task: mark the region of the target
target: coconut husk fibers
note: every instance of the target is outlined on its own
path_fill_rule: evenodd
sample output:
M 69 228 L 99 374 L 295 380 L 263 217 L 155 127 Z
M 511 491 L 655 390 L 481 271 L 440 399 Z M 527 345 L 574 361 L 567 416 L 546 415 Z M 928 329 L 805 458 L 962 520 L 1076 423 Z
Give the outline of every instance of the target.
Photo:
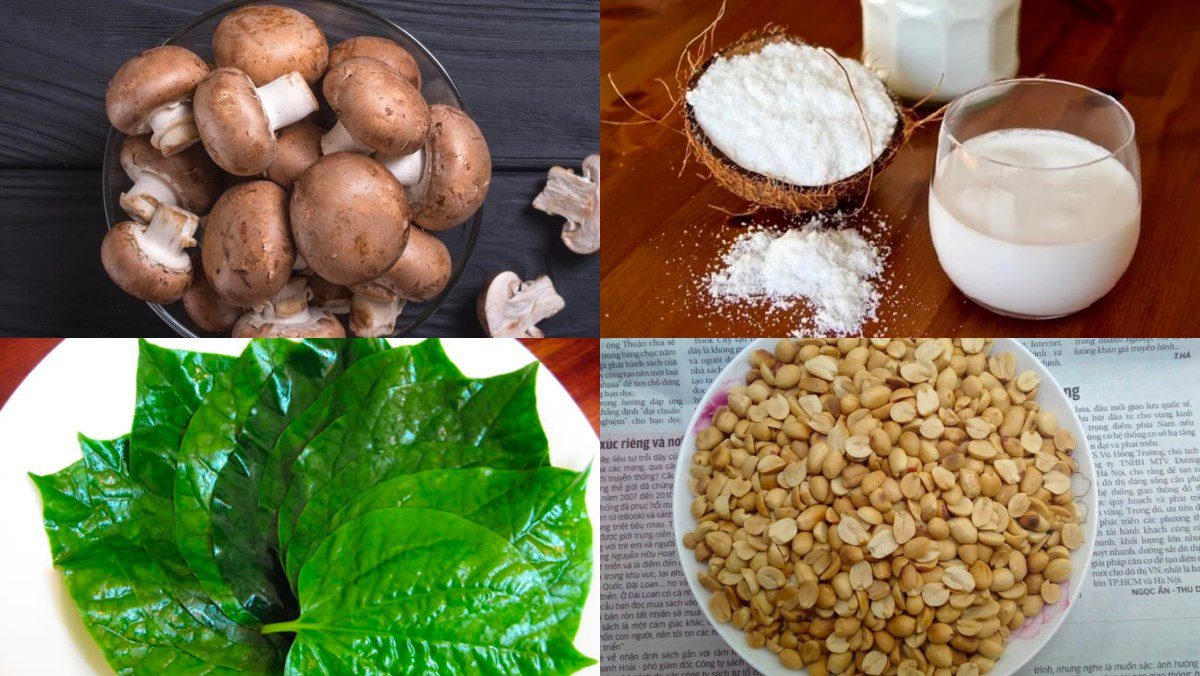
M 911 133 L 913 120 L 892 96 L 897 116 L 896 127 L 887 145 L 872 164 L 855 174 L 830 184 L 819 186 L 801 186 L 781 181 L 749 170 L 735 163 L 708 139 L 695 117 L 694 111 L 684 95 L 684 129 L 691 151 L 711 172 L 714 178 L 726 189 L 755 204 L 795 212 L 826 211 L 852 199 L 865 197 L 875 176 L 889 164 Z M 706 70 L 718 58 L 759 52 L 765 45 L 784 41 L 802 45 L 806 44 L 803 40 L 774 28 L 749 34 L 716 52 L 693 69 L 688 77 L 685 92 L 691 90 Z

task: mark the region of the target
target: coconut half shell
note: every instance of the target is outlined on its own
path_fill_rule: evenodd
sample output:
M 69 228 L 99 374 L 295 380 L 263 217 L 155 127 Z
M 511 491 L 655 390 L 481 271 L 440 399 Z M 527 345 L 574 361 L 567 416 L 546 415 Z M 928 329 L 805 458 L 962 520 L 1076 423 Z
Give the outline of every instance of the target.
M 684 100 L 684 128 L 691 150 L 699 161 L 708 167 L 716 181 L 731 192 L 753 203 L 793 212 L 825 211 L 836 207 L 839 203 L 865 195 L 873 175 L 877 176 L 893 159 L 905 140 L 912 121 L 893 96 L 897 114 L 896 126 L 887 146 L 871 165 L 851 176 L 823 186 L 801 186 L 784 182 L 749 170 L 735 163 L 708 139 L 696 118 L 692 106 Z M 786 42 L 804 45 L 804 41 L 797 37 L 780 33 L 757 33 L 749 35 L 713 54 L 692 72 L 688 80 L 687 92 L 695 87 L 699 79 L 718 58 L 756 53 L 768 44 Z

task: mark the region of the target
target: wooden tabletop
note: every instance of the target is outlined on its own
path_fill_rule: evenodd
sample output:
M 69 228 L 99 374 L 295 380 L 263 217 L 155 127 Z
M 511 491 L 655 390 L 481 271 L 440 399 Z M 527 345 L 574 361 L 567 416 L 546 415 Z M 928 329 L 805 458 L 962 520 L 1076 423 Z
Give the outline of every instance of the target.
M 881 320 L 863 327 L 866 334 L 1042 336 L 1194 336 L 1200 328 L 1200 226 L 1200 187 L 1200 2 L 1189 0 L 1027 0 L 1022 4 L 1019 35 L 1020 75 L 1037 75 L 1079 82 L 1111 94 L 1128 108 L 1136 122 L 1143 191 L 1141 238 L 1133 262 L 1114 291 L 1085 311 L 1055 321 L 1027 321 L 1004 318 L 974 304 L 957 291 L 939 267 L 927 227 L 926 197 L 937 139 L 937 123 L 920 128 L 892 165 L 876 178 L 868 205 L 890 224 L 883 242 L 891 248 L 885 275 L 892 289 L 880 305 Z M 724 190 L 693 160 L 682 166 L 686 146 L 677 112 L 662 124 L 623 124 L 643 119 L 620 99 L 609 78 L 631 104 L 656 119 L 666 114 L 672 104 L 658 77 L 674 85 L 674 70 L 684 46 L 714 20 L 720 3 L 689 0 L 601 0 L 601 136 L 606 233 L 601 272 L 602 336 L 679 336 L 784 334 L 794 330 L 803 314 L 751 321 L 767 308 L 754 305 L 735 319 L 710 307 L 697 280 L 743 228 L 723 212 L 746 212 L 749 204 Z M 860 4 L 851 0 L 731 0 L 714 36 L 717 48 L 769 23 L 783 25 L 807 41 L 858 59 L 862 49 Z M 759 212 L 768 224 L 780 221 L 779 213 Z
M 110 282 L 100 265 L 99 246 L 106 229 L 101 196 L 101 166 L 107 130 L 103 99 L 108 79 L 126 59 L 163 41 L 205 11 L 221 3 L 216 0 L 3 0 L 0 4 L 0 335 L 57 336 L 168 336 L 172 331 L 143 303 L 125 295 Z M 584 157 L 598 151 L 598 0 L 359 0 L 360 4 L 406 29 L 430 50 L 450 74 L 490 144 L 494 173 L 474 254 L 461 280 L 436 313 L 414 335 L 481 336 L 475 309 L 476 294 L 492 275 L 510 269 L 526 279 L 548 274 L 567 303 L 564 311 L 540 324 L 547 335 L 594 337 L 599 331 L 598 289 L 599 257 L 574 255 L 560 240 L 562 220 L 534 210 L 531 205 L 553 164 L 578 168 Z
M 550 370 L 569 392 L 598 433 L 600 404 L 599 389 L 599 341 L 595 339 L 521 339 L 522 343 Z M 0 407 L 1 409 L 21 382 L 43 357 L 63 339 L 32 338 L 28 339 L 0 339 Z

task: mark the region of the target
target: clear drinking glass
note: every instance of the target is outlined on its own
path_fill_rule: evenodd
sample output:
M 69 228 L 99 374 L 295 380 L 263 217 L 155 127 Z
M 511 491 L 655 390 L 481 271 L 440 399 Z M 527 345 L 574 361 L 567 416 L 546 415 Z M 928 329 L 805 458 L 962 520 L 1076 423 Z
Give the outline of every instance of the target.
M 1087 307 L 1111 290 L 1129 265 L 1139 237 L 1141 200 L 1140 173 L 1133 118 L 1119 102 L 1102 92 L 1074 83 L 1043 79 L 1011 79 L 980 86 L 957 99 L 945 110 L 928 202 L 931 235 L 942 268 L 960 290 L 977 303 L 1000 314 L 1022 318 L 1045 319 L 1067 315 Z
M 211 40 L 217 25 L 226 14 L 246 5 L 270 4 L 287 6 L 307 14 L 317 22 L 331 46 L 350 37 L 365 35 L 385 37 L 398 43 L 414 57 L 421 71 L 423 96 L 430 104 L 441 103 L 471 113 L 448 73 L 428 49 L 400 26 L 364 7 L 348 0 L 236 0 L 211 9 L 196 18 L 163 43 L 179 45 L 192 50 L 212 64 Z M 407 336 L 436 311 L 457 284 L 470 259 L 480 230 L 482 214 L 481 208 L 463 224 L 450 230 L 433 232 L 448 248 L 452 262 L 451 276 L 444 290 L 436 298 L 424 303 L 407 303 L 397 321 L 393 336 Z M 108 228 L 129 219 L 119 205 L 119 194 L 133 184 L 120 165 L 120 148 L 126 136 L 110 127 L 103 164 L 104 173 L 102 190 Z M 180 302 L 165 306 L 150 304 L 151 309 L 173 330 L 181 336 L 210 336 L 194 324 L 186 314 Z M 335 120 L 332 111 L 324 105 L 314 119 L 324 128 L 330 128 Z

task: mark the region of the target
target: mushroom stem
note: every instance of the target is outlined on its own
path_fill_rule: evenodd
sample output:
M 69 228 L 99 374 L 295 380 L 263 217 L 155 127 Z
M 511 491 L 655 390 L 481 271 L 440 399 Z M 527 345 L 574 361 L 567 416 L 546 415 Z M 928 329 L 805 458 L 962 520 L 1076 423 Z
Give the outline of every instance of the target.
M 333 128 L 322 137 L 321 142 L 322 154 L 327 155 L 337 152 L 352 152 L 367 155 L 372 153 L 373 149 L 355 139 L 340 121 L 335 124 Z
M 258 95 L 272 133 L 301 120 L 317 110 L 319 105 L 314 95 L 304 79 L 299 73 L 293 71 L 255 89 Z
M 404 187 L 410 202 L 414 204 L 418 202 L 423 195 L 428 184 L 425 168 L 425 152 L 423 147 L 412 153 L 404 155 L 385 155 L 378 152 L 375 157 Z
M 152 146 L 160 150 L 164 156 L 171 156 L 184 150 L 199 140 L 199 135 L 194 120 L 190 101 L 179 101 L 159 107 L 150 115 L 147 121 L 152 132 L 151 141 Z
M 550 170 L 545 188 L 535 199 L 533 203 L 534 208 L 549 214 L 561 216 L 575 223 L 581 222 L 590 216 L 594 208 L 590 193 L 594 191 L 594 183 L 568 169 L 556 166 Z
M 590 254 L 600 250 L 600 161 L 598 155 L 592 155 L 583 160 L 582 175 L 577 175 L 571 170 L 556 166 L 550 170 L 545 188 L 533 201 L 533 207 L 548 214 L 561 216 L 566 219 L 561 238 L 569 249 L 577 253 Z
M 498 273 L 482 290 L 477 301 L 477 312 L 486 334 L 491 337 L 543 337 L 543 331 L 535 325 L 565 308 L 565 301 L 556 291 L 550 278 L 544 275 L 532 280 L 523 282 L 513 271 Z
M 302 277 L 293 277 L 271 299 L 255 310 L 259 320 L 259 324 L 267 323 L 280 324 L 302 324 L 309 321 L 308 301 L 310 294 L 306 279 Z
M 154 214 L 148 225 L 143 229 L 134 231 L 133 235 L 147 257 L 155 262 L 172 269 L 182 269 L 190 266 L 190 260 L 183 249 L 194 246 L 196 242 L 193 236 L 199 225 L 199 220 L 194 214 L 170 205 L 162 205 Z
M 129 214 L 141 223 L 147 223 L 152 219 L 157 209 L 162 205 L 178 206 L 178 196 L 169 184 L 156 174 L 148 171 L 142 171 L 137 177 L 132 187 L 126 193 L 121 193 L 119 200 L 121 207 Z
M 355 293 L 350 304 L 350 313 L 349 324 L 352 335 L 362 337 L 380 337 L 389 336 L 395 329 L 396 320 L 405 306 L 405 301 L 399 299 L 388 301 L 374 299 Z

